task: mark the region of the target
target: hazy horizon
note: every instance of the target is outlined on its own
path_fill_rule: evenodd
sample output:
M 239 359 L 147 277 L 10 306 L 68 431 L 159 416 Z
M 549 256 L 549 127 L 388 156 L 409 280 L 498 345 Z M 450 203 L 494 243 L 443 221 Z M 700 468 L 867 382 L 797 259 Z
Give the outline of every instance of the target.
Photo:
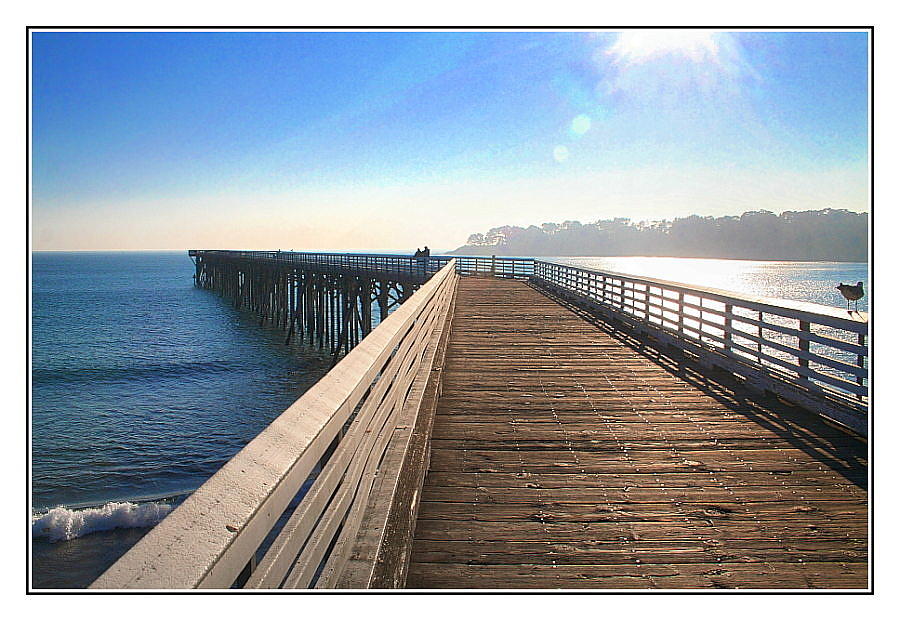
M 635 221 L 738 214 L 749 210 L 798 211 L 832 208 L 861 212 L 869 210 L 868 34 L 864 32 L 725 32 L 671 29 L 615 32 L 32 32 L 32 244 L 35 251 L 179 250 L 185 248 L 401 250 L 423 246 L 451 250 L 464 244 L 471 233 L 495 226 L 628 217 Z

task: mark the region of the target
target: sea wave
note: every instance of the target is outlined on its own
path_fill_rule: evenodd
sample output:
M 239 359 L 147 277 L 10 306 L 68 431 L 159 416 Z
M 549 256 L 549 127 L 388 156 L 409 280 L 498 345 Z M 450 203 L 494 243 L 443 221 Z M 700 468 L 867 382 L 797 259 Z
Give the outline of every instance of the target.
M 111 366 L 103 367 L 55 368 L 34 368 L 32 372 L 32 381 L 36 384 L 41 384 L 61 382 L 68 383 L 104 381 L 122 381 L 141 380 L 149 378 L 182 378 L 190 376 L 233 372 L 240 369 L 240 365 L 230 361 L 202 361 L 194 362 L 147 363 L 124 367 Z
M 33 514 L 32 519 L 32 537 L 48 539 L 53 542 L 71 540 L 94 532 L 105 531 L 121 528 L 137 528 L 153 526 L 158 523 L 173 510 L 173 504 L 163 501 L 153 501 L 144 503 L 124 502 L 108 502 L 100 507 L 80 508 L 55 507 L 43 513 Z

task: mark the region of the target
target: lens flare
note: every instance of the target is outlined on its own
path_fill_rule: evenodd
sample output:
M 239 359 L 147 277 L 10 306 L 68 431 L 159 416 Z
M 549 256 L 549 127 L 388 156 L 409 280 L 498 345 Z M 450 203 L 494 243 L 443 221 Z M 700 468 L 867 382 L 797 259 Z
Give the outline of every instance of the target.
M 568 159 L 570 155 L 569 150 L 566 146 L 562 145 L 557 145 L 553 150 L 553 156 L 556 161 L 560 163 L 564 162 Z
M 591 127 L 591 117 L 585 114 L 580 114 L 573 119 L 570 126 L 570 130 L 573 135 L 578 136 L 583 135 L 589 131 Z

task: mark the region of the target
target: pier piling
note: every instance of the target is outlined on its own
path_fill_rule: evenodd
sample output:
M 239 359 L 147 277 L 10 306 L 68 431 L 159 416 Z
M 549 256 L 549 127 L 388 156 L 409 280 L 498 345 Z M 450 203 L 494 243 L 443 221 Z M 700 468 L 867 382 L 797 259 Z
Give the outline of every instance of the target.
M 203 251 L 192 254 L 195 262 L 194 282 L 197 287 L 214 291 L 231 302 L 236 309 L 248 311 L 258 315 L 260 325 L 269 325 L 284 331 L 286 344 L 298 338 L 302 341 L 326 350 L 336 359 L 347 353 L 396 307 L 404 302 L 435 270 L 394 270 L 388 262 L 371 262 L 368 269 L 358 261 L 345 265 L 329 260 L 332 255 L 310 255 L 297 253 Z

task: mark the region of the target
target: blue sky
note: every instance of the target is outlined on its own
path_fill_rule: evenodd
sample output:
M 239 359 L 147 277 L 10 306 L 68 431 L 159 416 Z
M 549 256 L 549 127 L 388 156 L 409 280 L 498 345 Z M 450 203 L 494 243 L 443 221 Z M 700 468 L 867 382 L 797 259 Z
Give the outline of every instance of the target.
M 868 209 L 868 42 L 866 33 L 654 31 L 550 32 L 93 33 L 35 32 L 32 37 L 33 242 L 36 249 L 180 249 L 185 247 L 403 249 L 427 244 L 438 249 L 460 246 L 470 233 L 501 225 L 623 217 L 649 220 L 679 216 L 737 214 L 750 209 Z

